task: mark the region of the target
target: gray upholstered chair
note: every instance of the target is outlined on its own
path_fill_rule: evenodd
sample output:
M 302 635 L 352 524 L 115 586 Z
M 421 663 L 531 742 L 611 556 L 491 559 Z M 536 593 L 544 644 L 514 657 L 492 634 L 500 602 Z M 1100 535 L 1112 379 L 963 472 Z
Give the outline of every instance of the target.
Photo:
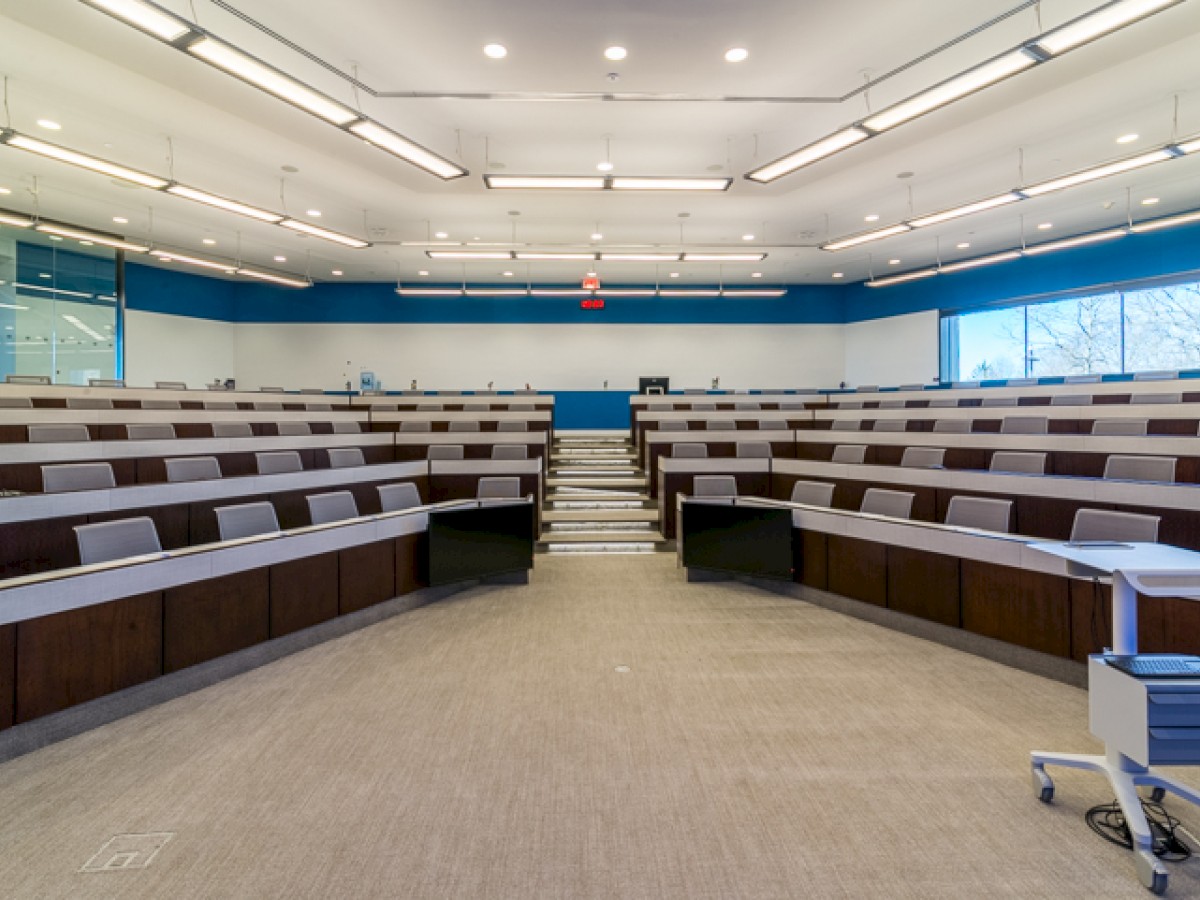
M 33 408 L 32 398 L 26 397 L 11 397 L 0 397 L 0 408 L 7 408 L 11 409 L 15 408 L 28 409 Z
M 490 404 L 484 403 L 468 403 L 464 404 L 464 411 L 485 412 L 491 409 Z
M 764 419 L 759 421 L 757 429 L 761 431 L 768 430 L 776 431 L 781 430 L 788 430 L 788 422 L 784 419 Z
M 180 401 L 171 399 L 145 399 L 141 401 L 141 409 L 170 410 L 177 410 L 181 409 L 181 405 Z
M 934 397 L 929 400 L 928 408 L 957 408 L 959 405 L 958 399 L 951 397 Z
M 943 468 L 946 450 L 942 448 L 916 447 L 908 447 L 903 450 L 900 466 L 907 468 Z
M 343 434 L 350 433 L 357 434 L 362 432 L 361 422 L 355 421 L 334 421 L 332 424 L 332 433 L 337 434 Z
M 1122 455 L 1110 455 L 1106 461 L 1103 477 L 1107 479 L 1168 483 L 1175 482 L 1177 459 L 1173 457 Z
M 694 411 L 717 411 L 717 404 L 709 402 L 697 402 L 692 404 L 691 409 Z
M 831 461 L 835 463 L 850 464 L 861 464 L 865 462 L 865 458 L 867 447 L 864 445 L 836 445 L 833 450 Z
M 1007 533 L 1011 531 L 1010 523 L 1013 501 L 1009 500 L 961 496 L 955 496 L 950 499 L 945 520 L 945 525 L 973 528 L 989 531 Z
M 519 499 L 521 495 L 520 490 L 520 478 L 516 476 L 487 476 L 479 478 L 477 493 L 477 499 Z
M 536 411 L 537 408 L 535 404 L 525 403 L 517 403 L 513 404 L 509 404 L 508 411 L 514 411 L 531 412 Z
M 647 411 L 652 412 L 668 412 L 673 411 L 674 407 L 673 403 L 651 403 L 646 406 Z
M 874 421 L 872 430 L 878 432 L 904 432 L 908 429 L 906 420 L 891 419 L 880 419 Z
M 300 456 L 297 451 L 274 451 L 255 453 L 257 470 L 260 475 L 265 475 L 300 472 L 303 468 Z
M 981 407 L 985 407 L 989 408 L 996 407 L 1014 407 L 1018 406 L 1018 398 L 1014 397 L 984 397 L 981 403 Z
M 111 464 L 106 462 L 51 465 L 41 466 L 44 493 L 55 493 L 85 490 L 99 490 L 115 488 L 116 484 Z
M 729 475 L 700 475 L 693 478 L 692 497 L 734 497 L 738 495 L 736 477 Z
M 29 375 L 9 374 L 5 376 L 5 383 L 10 384 L 33 385 L 47 385 L 51 384 L 51 380 L 49 376 L 39 375 Z
M 905 519 L 911 518 L 911 510 L 915 495 L 911 492 L 899 491 L 877 488 L 869 488 L 865 491 L 859 512 Z
M 427 454 L 427 459 L 432 460 L 463 460 L 465 457 L 465 449 L 463 445 L 440 444 L 434 444 L 429 446 Z
M 1048 434 L 1048 416 L 1009 416 L 1002 420 L 1000 434 Z
M 492 447 L 491 459 L 496 460 L 523 460 L 528 458 L 528 449 L 526 445 L 522 444 L 513 444 L 509 445 L 497 444 Z
M 423 505 L 416 485 L 410 482 L 394 483 L 377 487 L 379 493 L 382 512 L 394 512 Z
M 74 526 L 82 565 L 89 565 L 148 554 L 163 552 L 153 520 L 147 516 L 128 519 Z
M 285 391 L 283 387 L 277 386 L 260 386 L 259 392 L 266 393 L 284 393 Z
M 737 430 L 736 422 L 732 420 L 720 420 L 708 421 L 706 424 L 706 430 L 732 431 Z
M 1050 406 L 1086 406 L 1091 405 L 1092 400 L 1091 395 L 1085 394 L 1056 394 L 1051 397 L 1050 402 Z
M 448 431 L 453 432 L 478 432 L 482 430 L 478 421 L 453 421 L 449 423 Z
M 114 408 L 112 399 L 106 398 L 81 397 L 68 397 L 66 400 L 66 408 L 74 410 L 110 410 Z
M 219 438 L 230 438 L 253 437 L 253 432 L 251 427 L 248 422 L 214 422 L 212 425 L 213 436 Z
M 205 410 L 221 410 L 226 411 L 238 409 L 237 403 L 233 401 L 206 400 L 203 405 Z
M 327 450 L 329 468 L 351 468 L 365 465 L 365 460 L 362 450 L 358 448 L 332 448 Z
M 128 440 L 174 440 L 176 436 L 174 428 L 170 423 L 138 423 L 136 424 L 127 424 L 126 429 Z
M 528 432 L 528 423 L 524 421 L 499 421 L 497 427 L 497 432 Z
M 737 443 L 736 450 L 736 456 L 739 458 L 759 458 L 772 459 L 772 452 L 771 443 L 764 441 L 745 441 Z
M 202 457 L 178 458 L 165 460 L 167 481 L 173 483 L 218 479 L 222 477 L 218 459 L 212 455 Z
M 255 411 L 283 411 L 283 404 L 280 402 L 257 401 L 252 404 Z
M 992 456 L 989 466 L 989 471 L 1000 473 L 1045 475 L 1047 454 L 1043 452 L 1013 451 L 995 451 Z
M 1160 392 L 1156 393 L 1135 393 L 1131 395 L 1130 402 L 1131 405 L 1147 404 L 1178 404 L 1182 402 L 1182 393 L 1178 392 Z
M 1100 383 L 1102 380 L 1102 376 L 1098 374 L 1085 374 L 1083 375 L 1069 375 L 1064 378 L 1064 384 L 1089 384 Z
M 187 386 L 186 382 L 178 381 L 155 381 L 154 386 L 157 389 L 186 390 Z
M 234 540 L 257 535 L 273 533 L 281 531 L 273 504 L 267 501 L 249 503 L 215 508 L 220 537 L 222 541 Z
M 823 507 L 832 507 L 835 485 L 831 483 L 801 480 L 794 482 L 790 498 L 790 502 Z
M 311 428 L 309 423 L 301 421 L 286 421 L 277 423 L 276 427 L 278 436 L 304 436 L 311 435 Z
M 1152 381 L 1173 380 L 1178 378 L 1179 374 L 1177 370 L 1154 370 L 1150 371 L 1145 371 L 1135 372 L 1133 376 L 1133 381 Z
M 323 412 L 332 411 L 333 408 L 331 403 L 310 402 L 305 404 L 305 409 L 308 411 L 318 411 Z
M 672 445 L 671 458 L 708 458 L 708 449 L 706 444 L 698 443 L 687 443 L 679 442 Z
M 934 422 L 933 432 L 938 433 L 970 433 L 972 429 L 972 420 L 963 418 L 964 419 L 939 419 Z
M 399 432 L 404 433 L 425 433 L 432 432 L 432 424 L 427 421 L 413 421 L 409 420 L 400 422 Z
M 761 404 L 757 402 L 745 401 L 734 402 L 734 410 L 761 410 Z
M 1091 435 L 1106 435 L 1145 436 L 1148 431 L 1149 419 L 1098 419 L 1093 421 Z
M 43 424 L 27 426 L 27 435 L 29 443 L 81 442 L 90 440 L 90 434 L 86 426 L 81 424 Z
M 1071 542 L 1096 541 L 1112 541 L 1157 542 L 1160 517 L 1141 514 L 1083 508 L 1076 512 L 1070 537 Z
M 861 430 L 861 424 L 860 420 L 854 419 L 836 419 L 831 422 L 830 431 L 857 431 Z
M 310 519 L 313 525 L 319 525 L 358 517 L 359 513 L 352 493 L 346 490 L 310 495 L 306 497 L 310 513 Z
M 906 408 L 906 400 L 902 399 L 889 398 L 880 401 L 878 409 L 901 409 Z
M 689 424 L 687 421 L 679 420 L 677 421 L 665 421 L 658 423 L 658 430 L 663 431 L 685 431 L 689 430 Z

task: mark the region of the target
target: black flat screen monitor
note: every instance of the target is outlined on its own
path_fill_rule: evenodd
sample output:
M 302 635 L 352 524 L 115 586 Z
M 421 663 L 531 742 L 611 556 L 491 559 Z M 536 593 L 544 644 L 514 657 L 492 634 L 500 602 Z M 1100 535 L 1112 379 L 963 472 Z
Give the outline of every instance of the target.
M 639 394 L 651 394 L 651 388 L 659 388 L 652 393 L 660 393 L 665 394 L 669 392 L 669 384 L 670 380 L 668 376 L 641 376 L 639 379 Z
M 428 550 L 429 585 L 436 586 L 531 569 L 533 565 L 534 509 L 531 502 L 516 503 L 435 511 L 429 513 Z
M 684 566 L 774 579 L 791 580 L 793 575 L 792 554 L 792 510 L 756 506 L 691 502 L 683 503 L 681 536 Z

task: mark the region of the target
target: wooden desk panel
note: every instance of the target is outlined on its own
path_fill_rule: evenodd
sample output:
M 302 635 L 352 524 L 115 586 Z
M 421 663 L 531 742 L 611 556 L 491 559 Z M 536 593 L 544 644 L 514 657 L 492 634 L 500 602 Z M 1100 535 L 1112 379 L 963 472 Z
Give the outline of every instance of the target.
M 171 588 L 165 591 L 163 609 L 163 672 L 170 673 L 263 642 L 270 637 L 270 581 L 268 569 L 262 568 Z
M 1069 540 L 1076 512 L 1082 508 L 1111 510 L 1115 508 L 1112 504 L 1078 501 L 1062 498 L 1018 495 L 1013 498 L 1016 516 L 1015 533 L 1055 540 Z
M 162 649 L 163 593 L 154 592 L 24 621 L 16 624 L 16 682 L 14 723 L 22 723 L 162 675 Z
M 7 624 L 0 627 L 0 730 L 10 727 L 14 724 L 16 685 L 16 624 Z
M 962 627 L 968 631 L 1057 656 L 1068 657 L 1071 652 L 1071 615 L 1068 580 L 1041 573 L 964 559 L 961 564 Z
M 960 561 L 957 557 L 894 546 L 887 546 L 887 604 L 888 608 L 953 627 L 963 627 L 960 600 Z
M 828 590 L 828 536 L 822 533 L 792 528 L 794 581 L 821 590 Z
M 339 612 L 343 614 L 363 609 L 383 602 L 396 596 L 396 540 L 389 540 L 349 548 L 339 551 Z
M 88 524 L 87 516 L 69 516 L 48 520 L 0 524 L 0 578 L 6 579 L 79 565 L 78 550 L 71 531 L 74 526 Z
M 429 586 L 428 559 L 428 532 L 403 536 L 396 539 L 394 548 L 395 560 L 395 596 L 401 596 L 425 587 Z
M 886 606 L 888 585 L 887 570 L 887 545 L 880 543 L 832 534 L 827 536 L 828 544 L 828 589 L 835 593 L 878 606 Z
M 300 630 L 333 618 L 339 614 L 339 553 L 327 553 L 274 565 L 269 568 L 270 607 L 269 612 L 269 636 L 273 638 Z

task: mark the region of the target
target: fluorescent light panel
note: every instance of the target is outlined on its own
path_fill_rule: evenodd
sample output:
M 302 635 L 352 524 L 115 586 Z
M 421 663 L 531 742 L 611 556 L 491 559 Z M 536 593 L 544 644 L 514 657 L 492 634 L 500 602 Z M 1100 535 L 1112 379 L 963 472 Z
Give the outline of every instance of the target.
M 1120 29 L 1145 17 L 1181 2 L 1181 0 L 1118 0 L 1078 18 L 1037 38 L 1032 44 L 1049 57 L 1056 56 L 1104 35 Z
M 562 190 L 604 190 L 606 179 L 602 177 L 578 176 L 506 176 L 484 175 L 485 185 L 490 189 L 504 189 L 535 190 L 539 189 Z
M 465 288 L 464 292 L 466 296 L 479 296 L 483 297 L 496 296 L 526 296 L 529 292 L 525 289 L 482 288 Z
M 302 221 L 293 219 L 285 219 L 279 223 L 283 227 L 315 237 L 357 249 L 365 248 L 370 246 L 369 242 L 323 228 L 318 227 Z
M 1038 60 L 1021 50 L 1016 50 L 971 69 L 876 114 L 863 121 L 863 126 L 873 132 L 881 132 L 918 117 L 990 85 L 1007 78 L 1036 64 Z
M 151 4 L 135 0 L 82 0 L 87 4 L 129 24 L 138 29 L 169 43 L 175 42 L 192 31 L 189 25 Z
M 14 287 L 22 290 L 58 294 L 82 298 L 90 298 L 95 295 L 85 292 L 66 290 L 43 285 L 14 282 Z
M 653 289 L 604 289 L 598 292 L 607 297 L 638 297 L 655 296 L 658 292 Z
M 0 139 L 10 146 L 136 184 L 158 190 L 166 187 L 170 183 L 163 179 L 50 143 L 42 141 L 14 132 L 8 132 Z
M 198 267 L 221 271 L 227 274 L 233 274 L 237 267 L 236 265 L 162 250 L 152 250 L 150 255 L 168 262 L 175 261 Z
M 1154 151 L 1092 168 L 1029 186 L 1020 188 L 1019 192 L 1028 197 L 1034 197 L 1113 175 L 1136 169 L 1173 158 L 1172 154 L 1163 148 Z
M 1124 237 L 1127 232 L 1125 228 L 1088 234 L 1066 239 L 1034 245 L 1024 248 L 1023 253 L 1027 256 L 1034 256 L 1044 253 L 1086 245 Z
M 657 295 L 665 297 L 714 297 L 722 295 L 720 290 L 705 290 L 701 289 L 697 290 L 677 289 L 660 289 Z
M 187 52 L 244 81 L 338 126 L 343 127 L 361 118 L 357 113 L 310 88 L 280 71 L 245 54 L 213 38 L 206 37 L 186 47 Z
M 369 120 L 362 120 L 351 125 L 349 130 L 366 141 L 418 167 L 446 180 L 461 177 L 469 174 L 467 170 L 421 146 L 397 133 Z
M 402 296 L 462 296 L 463 292 L 462 289 L 419 288 L 418 288 L 397 288 L 396 293 Z
M 1022 256 L 1019 251 L 1013 250 L 942 265 L 939 269 L 941 273 L 946 274 L 1018 259 Z
M 427 250 L 426 255 L 432 259 L 459 260 L 509 260 L 513 258 L 511 252 L 489 251 L 443 251 Z
M 766 258 L 767 253 L 739 254 L 699 253 L 684 253 L 682 260 L 686 262 L 748 262 L 761 261 Z
M 833 251 L 844 249 L 906 232 L 912 230 L 908 224 L 902 223 L 873 231 L 860 234 L 821 245 L 821 249 Z
M 1144 221 L 1133 225 L 1130 230 L 1136 234 L 1144 233 L 1200 222 L 1200 211 L 1198 211 Z
M 590 290 L 580 289 L 532 289 L 528 292 L 533 296 L 591 296 L 594 292 Z
M 732 183 L 732 178 L 688 178 L 666 177 L 611 177 L 611 190 L 692 191 L 727 191 Z
M 49 222 L 39 222 L 34 229 L 40 232 L 80 240 L 90 241 L 117 249 L 140 253 L 147 252 L 150 248 L 146 245 L 128 241 L 121 237 Z
M 278 224 L 283 220 L 284 216 L 244 204 L 179 184 L 173 184 L 166 189 L 168 193 L 193 201 L 272 224 Z
M 728 297 L 778 297 L 786 295 L 787 291 L 783 289 L 763 290 L 742 290 L 735 289 L 731 290 L 722 290 L 720 295 Z
M 867 132 L 857 127 L 850 127 L 806 146 L 769 164 L 747 174 L 745 178 L 763 183 L 767 183 L 843 150 L 869 137 Z
M 306 288 L 312 286 L 309 281 L 250 268 L 241 267 L 236 270 L 236 274 L 295 288 Z
M 0 224 L 7 225 L 12 227 L 23 228 L 31 227 L 34 223 L 33 219 L 25 216 L 5 211 L 0 211 Z
M 938 270 L 934 268 L 930 268 L 872 280 L 865 283 L 869 287 L 882 287 L 917 280 L 934 276 L 938 274 Z
M 625 253 L 601 253 L 598 258 L 602 261 L 631 262 L 678 262 L 681 254 Z
M 517 251 L 514 255 L 517 260 L 540 261 L 593 261 L 597 258 L 595 253 L 548 252 L 529 252 Z
M 1176 144 L 1175 149 L 1185 155 L 1200 151 L 1200 138 L 1192 138 Z
M 1004 194 L 919 218 L 909 220 L 909 224 L 915 228 L 919 228 L 937 224 L 964 216 L 991 209 L 1021 200 L 1022 196 L 1015 191 Z

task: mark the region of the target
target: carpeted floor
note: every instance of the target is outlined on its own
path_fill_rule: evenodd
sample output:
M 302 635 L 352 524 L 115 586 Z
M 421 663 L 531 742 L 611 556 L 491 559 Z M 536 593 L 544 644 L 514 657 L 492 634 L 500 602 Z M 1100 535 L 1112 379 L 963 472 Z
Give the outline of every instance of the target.
M 1090 834 L 1082 812 L 1112 797 L 1098 777 L 1058 770 L 1056 804 L 1038 804 L 1028 783 L 1030 749 L 1092 751 L 1083 691 L 740 584 L 686 584 L 672 555 L 539 558 L 531 585 L 471 590 L 0 766 L 0 896 L 23 898 L 936 898 L 1140 898 L 1148 895 L 1134 878 L 1131 854 Z M 80 872 L 111 836 L 129 833 L 172 833 L 148 868 Z M 1200 897 L 1199 859 L 1171 866 L 1171 898 Z M 1168 801 L 1197 835 L 1200 814 Z

